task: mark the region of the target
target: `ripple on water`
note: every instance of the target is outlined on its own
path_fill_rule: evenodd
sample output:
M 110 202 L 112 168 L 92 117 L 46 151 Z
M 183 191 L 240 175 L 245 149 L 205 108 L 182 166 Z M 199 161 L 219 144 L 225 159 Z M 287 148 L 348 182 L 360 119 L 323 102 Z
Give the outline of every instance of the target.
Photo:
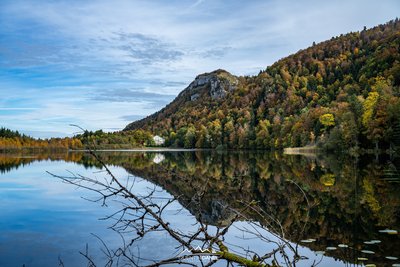
M 375 252 L 374 251 L 366 250 L 361 250 L 362 253 L 369 254 L 375 254 Z
M 377 239 L 373 239 L 375 240 L 371 240 L 370 242 L 375 242 L 373 243 L 378 244 L 382 242 L 383 241 L 381 241 Z
M 398 234 L 397 230 L 387 229 L 383 229 L 385 230 L 379 230 L 380 233 L 393 234 Z
M 305 243 L 311 243 L 316 241 L 316 239 L 303 239 L 305 240 L 301 240 L 300 242 Z

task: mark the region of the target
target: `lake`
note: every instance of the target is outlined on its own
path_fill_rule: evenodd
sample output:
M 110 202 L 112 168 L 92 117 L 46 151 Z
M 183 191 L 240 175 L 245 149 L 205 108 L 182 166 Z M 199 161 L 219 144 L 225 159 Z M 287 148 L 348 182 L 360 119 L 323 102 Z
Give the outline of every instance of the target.
M 378 266 L 400 266 L 400 220 L 400 195 L 399 158 L 382 157 L 378 159 L 365 157 L 355 159 L 332 155 L 285 155 L 278 153 L 239 151 L 153 151 L 146 152 L 115 151 L 111 152 L 98 152 L 99 158 L 109 167 L 113 174 L 124 182 L 134 181 L 131 191 L 142 196 L 152 191 L 156 203 L 164 203 L 175 196 L 176 200 L 163 211 L 164 221 L 183 232 L 192 233 L 199 218 L 213 233 L 227 226 L 236 218 L 223 240 L 232 251 L 252 255 L 249 251 L 262 255 L 282 244 L 296 248 L 300 256 L 296 261 L 295 266 L 360 266 L 374 264 Z M 50 174 L 71 177 L 93 177 L 101 181 L 107 176 L 102 166 L 92 156 L 82 152 L 67 152 L 63 153 L 38 153 L 0 154 L 0 267 L 19 266 L 88 266 L 88 258 L 99 266 L 104 266 L 108 259 L 108 250 L 115 251 L 131 242 L 136 233 L 131 231 L 129 227 L 122 229 L 115 226 L 115 218 L 109 216 L 127 205 L 128 201 L 112 195 L 105 204 L 96 201 L 99 196 L 97 192 L 68 183 Z M 164 231 L 152 231 L 130 246 L 130 252 L 140 266 L 181 254 L 182 248 Z M 283 266 L 287 266 L 294 254 L 289 251 L 287 260 L 281 253 L 276 253 L 275 260 Z M 254 224 L 264 230 L 258 238 L 245 231 Z M 225 262 L 217 262 L 215 266 L 226 266 Z M 193 265 L 201 265 L 193 259 Z M 201 196 L 195 201 L 195 196 Z

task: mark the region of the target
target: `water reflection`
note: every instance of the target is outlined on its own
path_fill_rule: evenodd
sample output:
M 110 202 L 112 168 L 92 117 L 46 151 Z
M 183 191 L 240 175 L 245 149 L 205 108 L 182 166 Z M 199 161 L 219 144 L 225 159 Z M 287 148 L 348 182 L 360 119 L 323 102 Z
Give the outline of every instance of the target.
M 385 265 L 398 264 L 400 241 L 398 233 L 400 229 L 400 202 L 398 169 L 399 159 L 382 158 L 380 162 L 365 158 L 353 159 L 324 156 L 291 156 L 274 153 L 197 151 L 195 152 L 165 152 L 161 153 L 147 152 L 136 153 L 126 152 L 108 152 L 98 154 L 108 165 L 120 166 L 133 175 L 143 178 L 161 187 L 174 196 L 180 196 L 179 202 L 194 215 L 211 225 L 220 226 L 227 225 L 234 215 L 233 210 L 242 210 L 244 203 L 253 203 L 255 208 L 243 210 L 248 220 L 258 221 L 276 234 L 284 234 L 286 239 L 309 248 L 318 255 L 323 254 L 350 263 Z M 41 160 L 61 160 L 78 163 L 86 167 L 100 166 L 93 158 L 83 153 L 65 153 L 67 154 L 27 155 L 0 155 L 0 171 L 4 172 Z M 193 205 L 193 198 L 200 189 L 205 192 L 199 205 Z
M 198 152 L 194 153 L 169 153 L 165 155 L 165 160 L 158 164 L 153 164 L 151 160 L 145 159 L 152 154 L 137 156 L 144 161 L 138 165 L 125 162 L 121 165 L 131 173 L 149 180 L 161 186 L 174 195 L 184 196 L 181 201 L 189 203 L 191 198 L 199 188 L 205 188 L 205 193 L 200 210 L 191 210 L 191 206 L 184 203 L 192 213 L 206 218 L 208 223 L 216 225 L 224 225 L 230 218 L 228 207 L 238 210 L 242 207 L 242 203 L 256 202 L 258 207 L 268 212 L 274 220 L 269 221 L 259 217 L 257 212 L 245 211 L 248 218 L 260 221 L 271 229 L 283 227 L 286 238 L 295 242 L 306 241 L 301 243 L 316 251 L 326 251 L 325 254 L 350 262 L 356 262 L 359 257 L 368 255 L 369 261 L 378 264 L 391 263 L 386 257 L 399 256 L 400 241 L 397 232 L 383 229 L 399 229 L 400 223 L 399 216 L 400 198 L 398 181 L 393 178 L 389 181 L 384 179 L 386 171 L 385 164 L 364 159 L 356 161 L 347 159 L 339 160 L 321 156 L 313 158 L 260 153 L 213 153 Z M 396 162 L 391 161 L 390 166 L 396 166 Z M 306 199 L 300 191 L 305 192 Z

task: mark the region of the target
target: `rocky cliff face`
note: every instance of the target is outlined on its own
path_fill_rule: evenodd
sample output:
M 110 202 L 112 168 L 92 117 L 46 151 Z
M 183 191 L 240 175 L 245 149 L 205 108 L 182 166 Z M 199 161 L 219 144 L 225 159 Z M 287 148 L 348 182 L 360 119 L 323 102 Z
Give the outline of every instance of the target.
M 161 110 L 141 120 L 129 124 L 124 130 L 131 130 L 146 127 L 152 122 L 159 121 L 176 113 L 187 105 L 195 104 L 196 105 L 201 105 L 202 101 L 208 98 L 217 102 L 223 101 L 227 97 L 229 93 L 237 89 L 240 80 L 235 76 L 224 70 L 219 69 L 212 72 L 198 75 L 175 99 L 175 100 Z
M 199 91 L 205 87 L 209 88 L 209 94 L 212 99 L 221 99 L 225 97 L 228 93 L 228 92 L 232 91 L 236 89 L 238 84 L 238 79 L 234 76 L 227 72 L 223 70 L 216 70 L 216 71 L 209 73 L 202 74 L 197 76 L 193 82 L 185 89 L 191 92 L 190 100 L 193 101 L 198 99 L 200 95 Z

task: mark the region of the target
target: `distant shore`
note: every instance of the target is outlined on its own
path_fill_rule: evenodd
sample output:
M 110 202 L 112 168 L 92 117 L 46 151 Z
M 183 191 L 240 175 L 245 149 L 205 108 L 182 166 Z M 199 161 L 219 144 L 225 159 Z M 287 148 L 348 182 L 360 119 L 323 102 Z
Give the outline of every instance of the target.
M 211 150 L 209 149 L 201 149 L 197 148 L 193 149 L 177 148 L 156 147 L 155 147 L 146 147 L 142 148 L 122 149 L 96 149 L 91 151 L 104 152 L 145 152 L 149 151 L 154 152 L 165 152 L 184 151 L 194 151 Z M 71 149 L 68 151 L 75 152 L 86 152 L 90 150 L 88 149 Z

